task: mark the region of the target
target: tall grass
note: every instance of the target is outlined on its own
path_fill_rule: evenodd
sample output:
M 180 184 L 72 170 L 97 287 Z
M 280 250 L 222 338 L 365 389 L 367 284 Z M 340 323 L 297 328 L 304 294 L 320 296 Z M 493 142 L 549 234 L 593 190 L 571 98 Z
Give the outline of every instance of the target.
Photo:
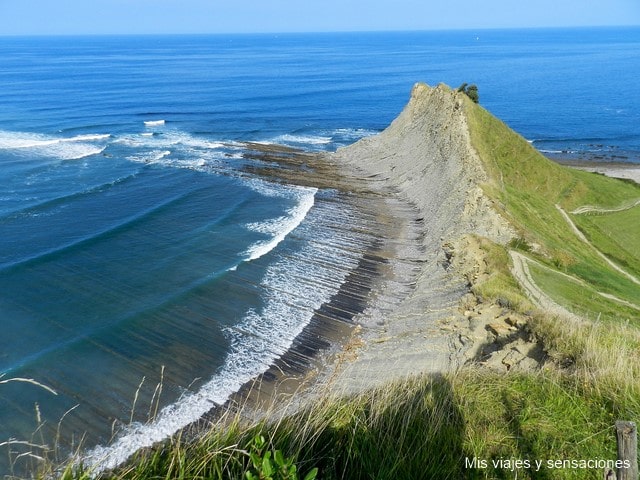
M 639 413 L 640 363 L 636 356 L 623 356 L 639 346 L 640 340 L 635 330 L 612 331 L 598 325 L 589 327 L 563 322 L 551 317 L 537 316 L 533 328 L 549 342 L 549 352 L 564 368 L 551 365 L 535 373 L 502 374 L 470 366 L 449 375 L 419 376 L 349 397 L 324 396 L 312 405 L 293 414 L 285 410 L 272 410 L 263 420 L 253 421 L 241 411 L 227 410 L 209 429 L 195 437 L 185 433 L 177 435 L 160 445 L 137 453 L 130 462 L 114 471 L 101 474 L 101 478 L 143 480 L 160 478 L 195 479 L 240 479 L 251 466 L 248 451 L 255 435 L 263 435 L 269 448 L 293 459 L 302 475 L 317 466 L 321 479 L 418 479 L 509 478 L 578 479 L 601 478 L 602 472 L 594 469 L 546 469 L 521 468 L 516 472 L 491 463 L 507 459 L 536 460 L 557 460 L 616 459 L 614 421 L 619 418 L 637 418 Z M 61 476 L 65 479 L 87 478 L 91 472 L 69 468 Z M 487 468 L 469 468 L 473 458 L 488 461 Z M 619 334 L 633 333 L 621 340 Z M 624 355 L 615 356 L 611 347 Z

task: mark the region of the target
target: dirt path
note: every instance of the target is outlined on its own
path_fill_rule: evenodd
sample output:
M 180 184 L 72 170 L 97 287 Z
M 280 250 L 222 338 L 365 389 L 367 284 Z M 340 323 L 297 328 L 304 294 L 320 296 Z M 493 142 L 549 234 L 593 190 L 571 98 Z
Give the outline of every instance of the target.
M 519 256 L 519 260 L 522 265 L 522 268 L 526 277 L 527 273 L 529 276 L 528 280 L 533 286 L 527 286 L 517 277 L 520 282 L 530 295 L 533 291 L 540 296 L 540 292 L 550 301 L 554 303 L 534 282 L 531 276 L 527 264 L 534 263 L 539 267 L 550 271 L 556 274 L 563 276 L 569 280 L 586 287 L 592 288 L 588 283 L 581 279 L 549 267 L 539 262 L 517 252 L 510 252 L 515 266 L 516 262 L 514 255 Z M 628 301 L 619 298 L 613 295 L 598 291 L 595 291 L 595 293 L 607 299 L 640 311 L 640 306 Z
M 538 286 L 533 279 L 529 269 L 529 263 L 530 259 L 518 252 L 509 251 L 513 264 L 512 273 L 526 292 L 531 301 L 538 307 L 553 314 L 567 317 L 576 320 L 581 320 L 581 318 L 557 303 L 544 292 Z
M 614 269 L 620 273 L 625 276 L 638 285 L 640 285 L 640 280 L 620 267 L 612 261 L 588 240 L 580 230 L 576 226 L 567 213 L 562 208 L 560 205 L 556 204 L 555 206 L 569 225 L 578 238 L 589 246 L 609 265 Z
M 595 206 L 587 205 L 579 207 L 569 213 L 576 214 L 587 214 L 592 213 L 596 214 L 609 213 L 614 213 L 623 211 L 628 210 L 637 206 L 640 205 L 640 199 L 636 200 L 628 203 L 615 208 L 604 208 Z

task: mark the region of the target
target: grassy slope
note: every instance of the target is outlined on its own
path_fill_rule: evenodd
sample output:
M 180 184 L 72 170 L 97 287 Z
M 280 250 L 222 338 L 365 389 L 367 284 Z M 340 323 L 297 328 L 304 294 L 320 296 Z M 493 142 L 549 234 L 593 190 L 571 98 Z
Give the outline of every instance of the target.
M 602 214 L 586 214 L 574 216 L 574 221 L 590 240 L 598 245 L 601 250 L 619 265 L 640 278 L 640 242 L 639 238 L 640 214 L 640 205 L 624 211 Z
M 613 269 L 591 248 L 579 239 L 555 206 L 560 205 L 567 213 L 582 205 L 594 205 L 604 208 L 614 208 L 640 197 L 639 185 L 561 166 L 545 158 L 522 138 L 481 107 L 466 103 L 472 142 L 491 178 L 485 189 L 486 193 L 495 200 L 501 212 L 517 229 L 527 243 L 541 246 L 534 255 L 539 261 L 577 277 L 592 286 L 594 290 L 610 294 L 630 302 L 638 302 L 640 298 L 638 285 Z M 598 216 L 572 215 L 572 219 L 596 248 L 633 273 L 640 271 L 640 222 L 634 221 L 639 218 L 640 206 L 623 212 Z M 610 302 L 602 297 L 602 310 L 598 308 L 599 297 L 589 300 L 595 314 L 607 311 L 606 319 L 630 319 L 623 308 L 618 316 L 607 306 Z M 554 296 L 567 306 L 582 302 L 579 293 L 574 291 L 566 299 L 556 292 Z M 556 290 L 543 276 L 533 276 L 543 289 Z M 591 294 L 585 289 L 585 300 Z
M 631 301 L 637 301 L 638 287 L 614 270 L 572 232 L 554 204 L 560 204 L 567 212 L 585 204 L 613 208 L 640 196 L 638 186 L 564 168 L 548 161 L 522 139 L 477 105 L 467 102 L 466 106 L 473 143 L 492 178 L 484 188 L 506 218 L 514 224 L 523 240 L 513 246 L 540 245 L 532 255 L 544 264 L 570 274 L 589 285 L 588 289 L 548 269 L 532 268 L 536 281 L 558 301 L 594 316 L 600 312 L 609 322 L 570 323 L 536 312 L 529 327 L 542 341 L 555 362 L 534 374 L 498 374 L 470 367 L 454 374 L 419 378 L 345 399 L 326 398 L 308 410 L 286 418 L 271 417 L 271 422 L 244 425 L 235 418 L 224 428 L 214 428 L 196 443 L 177 437 L 156 449 L 139 453 L 135 461 L 109 477 L 133 479 L 170 478 L 241 478 L 251 463 L 246 453 L 256 432 L 265 435 L 272 450 L 279 449 L 296 460 L 301 473 L 317 465 L 322 479 L 407 479 L 514 478 L 567 479 L 602 478 L 601 469 L 528 469 L 495 468 L 490 461 L 499 459 L 548 460 L 615 459 L 615 435 L 612 427 L 614 419 L 637 419 L 640 415 L 640 334 L 634 323 L 619 322 L 634 313 L 594 293 L 601 290 Z M 636 209 L 620 213 L 597 216 L 572 216 L 575 222 L 602 252 L 637 273 L 639 232 Z M 473 288 L 487 298 L 505 298 L 520 311 L 532 309 L 509 271 L 507 249 L 480 238 L 490 272 L 489 279 Z M 465 458 L 487 460 L 487 468 L 466 468 Z M 66 472 L 65 478 L 82 477 Z

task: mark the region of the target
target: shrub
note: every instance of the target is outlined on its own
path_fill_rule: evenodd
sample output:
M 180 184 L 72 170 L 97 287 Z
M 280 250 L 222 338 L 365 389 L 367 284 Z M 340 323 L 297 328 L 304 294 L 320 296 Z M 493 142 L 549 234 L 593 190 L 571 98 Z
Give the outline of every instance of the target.
M 478 87 L 474 84 L 468 85 L 467 83 L 463 83 L 458 89 L 459 90 L 456 91 L 465 93 L 474 103 L 479 103 L 479 98 Z

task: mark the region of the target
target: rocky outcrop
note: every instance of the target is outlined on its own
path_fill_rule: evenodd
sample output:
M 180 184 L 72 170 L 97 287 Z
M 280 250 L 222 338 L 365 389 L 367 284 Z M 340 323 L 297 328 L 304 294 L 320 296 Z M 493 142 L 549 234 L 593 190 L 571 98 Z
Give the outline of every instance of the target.
M 461 272 L 452 266 L 443 245 L 454 245 L 467 234 L 477 234 L 505 244 L 513 235 L 510 225 L 495 212 L 481 188 L 487 177 L 480 160 L 471 145 L 465 111 L 466 97 L 444 85 L 432 88 L 424 84 L 415 84 L 406 107 L 387 129 L 375 136 L 363 139 L 332 154 L 331 160 L 349 172 L 349 176 L 368 179 L 373 188 L 392 199 L 398 199 L 413 206 L 412 218 L 406 223 L 406 231 L 397 233 L 400 239 L 395 256 L 394 273 L 384 288 L 382 298 L 396 298 L 391 308 L 387 299 L 374 304 L 359 317 L 363 327 L 365 345 L 359 350 L 357 360 L 347 362 L 334 379 L 340 392 L 350 393 L 399 378 L 425 372 L 440 372 L 454 369 L 465 359 L 464 352 L 469 349 L 464 330 L 469 323 L 460 310 L 461 299 L 468 291 L 468 284 Z M 417 271 L 411 288 L 400 289 L 398 279 L 406 278 L 409 271 Z
M 408 201 L 414 204 L 424 218 L 430 233 L 427 247 L 438 247 L 432 243 L 434 238 L 449 238 L 465 233 L 477 233 L 503 243 L 513 236 L 508 224 L 495 213 L 480 187 L 488 179 L 480 160 L 471 145 L 465 112 L 466 96 L 442 84 L 434 88 L 418 83 L 413 87 L 408 104 L 390 126 L 378 135 L 366 138 L 335 153 L 334 159 L 342 165 L 347 165 L 386 187 L 395 189 Z

